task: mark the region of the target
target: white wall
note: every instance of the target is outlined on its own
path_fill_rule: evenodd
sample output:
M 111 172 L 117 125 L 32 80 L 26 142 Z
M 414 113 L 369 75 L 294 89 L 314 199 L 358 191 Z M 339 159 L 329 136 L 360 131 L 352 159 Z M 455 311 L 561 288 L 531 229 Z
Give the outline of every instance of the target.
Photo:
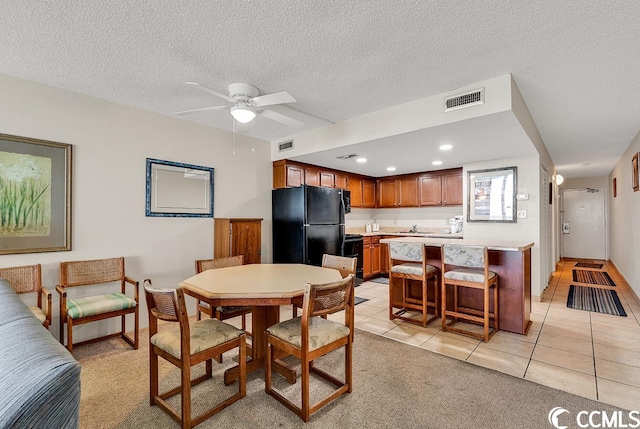
M 598 188 L 609 188 L 609 178 L 606 176 L 601 176 L 599 177 L 575 178 L 570 178 L 566 179 L 559 187 L 561 189 L 575 189 Z
M 466 218 L 467 208 L 467 203 L 465 199 L 463 208 L 465 215 L 463 234 L 465 238 L 527 243 L 534 243 L 531 253 L 531 291 L 533 299 L 538 299 L 548 283 L 542 274 L 541 259 L 541 250 L 539 240 L 540 229 L 539 208 L 540 195 L 539 190 L 539 164 L 538 155 L 527 157 L 509 158 L 478 163 L 471 163 L 463 166 L 464 177 L 468 177 L 467 172 L 471 170 L 479 170 L 495 168 L 517 166 L 517 186 L 520 192 L 530 193 L 530 200 L 517 201 L 517 210 L 527 210 L 527 219 L 517 219 L 517 223 L 481 223 L 467 222 Z M 468 182 L 464 181 L 464 196 L 468 191 Z
M 206 166 L 215 168 L 214 215 L 218 217 L 263 217 L 262 249 L 263 261 L 271 262 L 271 186 L 272 168 L 269 143 L 257 140 L 254 145 L 245 139 L 237 143 L 236 155 L 232 155 L 232 137 L 230 133 L 171 117 L 150 113 L 71 92 L 6 76 L 0 75 L 0 133 L 57 141 L 73 145 L 73 184 L 72 251 L 0 256 L 0 266 L 5 267 L 41 263 L 43 267 L 43 285 L 53 291 L 54 312 L 52 333 L 58 334 L 58 297 L 53 288 L 57 285 L 59 262 L 125 256 L 126 274 L 140 281 L 147 277 L 160 287 L 172 287 L 193 274 L 195 259 L 213 257 L 213 222 L 211 218 L 145 218 L 145 161 L 147 157 Z M 74 328 L 75 341 L 117 329 L 115 319 Z M 149 322 L 141 287 L 140 321 L 144 327 Z
M 640 132 L 633 140 L 620 159 L 610 174 L 607 182 L 609 190 L 609 245 L 610 259 L 615 265 L 635 292 L 636 296 L 640 298 L 640 265 L 637 260 L 640 252 L 640 193 L 632 190 L 631 160 L 633 155 L 640 150 Z M 617 197 L 613 198 L 612 184 L 613 178 L 617 178 Z

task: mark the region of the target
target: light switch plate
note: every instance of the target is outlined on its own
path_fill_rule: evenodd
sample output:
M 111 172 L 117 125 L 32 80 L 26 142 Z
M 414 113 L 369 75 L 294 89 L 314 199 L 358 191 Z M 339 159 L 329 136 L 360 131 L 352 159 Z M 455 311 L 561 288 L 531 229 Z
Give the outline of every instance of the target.
M 517 210 L 517 218 L 520 219 L 526 219 L 527 215 L 526 210 Z

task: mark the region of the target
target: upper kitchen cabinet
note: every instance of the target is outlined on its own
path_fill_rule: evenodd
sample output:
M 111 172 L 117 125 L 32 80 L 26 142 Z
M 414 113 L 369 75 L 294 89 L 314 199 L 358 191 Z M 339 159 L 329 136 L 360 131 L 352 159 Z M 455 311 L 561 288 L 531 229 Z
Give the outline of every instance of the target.
M 305 178 L 304 182 L 306 185 L 315 186 L 321 186 L 321 175 L 319 170 L 311 168 L 305 168 L 304 172 L 305 174 Z
M 443 174 L 442 191 L 443 205 L 463 205 L 463 178 L 462 169 Z
M 380 179 L 377 181 L 378 193 L 378 208 L 405 207 L 418 207 L 418 176 L 410 176 L 408 177 Z
M 348 181 L 348 189 L 351 194 L 351 207 L 354 208 L 358 207 L 365 208 L 376 208 L 375 192 L 376 186 L 375 180 L 357 176 L 349 176 Z
M 273 188 L 276 189 L 288 187 L 298 187 L 304 184 L 323 187 L 336 188 L 347 190 L 349 189 L 347 174 L 344 172 L 331 170 L 311 165 L 284 160 L 273 161 Z
M 453 170 L 447 170 L 430 172 L 420 176 L 419 202 L 420 206 L 445 206 L 462 205 L 462 196 L 463 192 L 462 185 L 462 169 L 457 169 Z
M 345 190 L 349 190 L 348 183 L 348 176 L 345 174 L 336 172 L 334 175 L 334 186 L 335 188 L 339 188 Z
M 283 160 L 273 162 L 273 188 L 275 189 L 289 187 L 298 187 L 305 183 L 305 173 L 304 168 L 294 164 L 289 164 L 284 160 Z

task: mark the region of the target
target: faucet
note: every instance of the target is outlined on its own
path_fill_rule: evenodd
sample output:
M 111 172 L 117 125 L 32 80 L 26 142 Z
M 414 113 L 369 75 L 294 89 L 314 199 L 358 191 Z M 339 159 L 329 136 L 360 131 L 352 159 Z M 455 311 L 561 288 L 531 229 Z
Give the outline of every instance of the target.
M 413 224 L 415 225 L 412 225 L 412 229 L 408 232 L 413 233 L 417 233 L 417 224 Z

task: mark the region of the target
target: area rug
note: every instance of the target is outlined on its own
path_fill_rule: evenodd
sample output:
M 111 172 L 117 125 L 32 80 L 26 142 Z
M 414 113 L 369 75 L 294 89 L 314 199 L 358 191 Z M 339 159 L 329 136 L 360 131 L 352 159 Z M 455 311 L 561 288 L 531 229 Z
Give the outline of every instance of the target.
M 365 298 L 357 297 L 358 296 L 354 297 L 354 305 L 357 305 L 364 302 L 368 301 L 370 299 Z
M 379 277 L 369 280 L 376 283 L 385 284 L 389 284 L 389 279 L 385 277 Z
M 598 269 L 602 269 L 603 265 L 604 264 L 594 263 L 590 263 L 580 262 L 576 264 L 575 267 L 586 268 Z
M 567 307 L 582 310 L 608 314 L 625 317 L 627 316 L 625 311 L 616 292 L 612 290 L 600 288 L 572 285 L 570 286 L 567 302 Z
M 586 270 L 577 270 L 573 269 L 573 281 L 584 283 L 596 284 L 601 285 L 612 286 L 616 286 L 615 282 L 611 278 L 607 272 L 596 271 Z

